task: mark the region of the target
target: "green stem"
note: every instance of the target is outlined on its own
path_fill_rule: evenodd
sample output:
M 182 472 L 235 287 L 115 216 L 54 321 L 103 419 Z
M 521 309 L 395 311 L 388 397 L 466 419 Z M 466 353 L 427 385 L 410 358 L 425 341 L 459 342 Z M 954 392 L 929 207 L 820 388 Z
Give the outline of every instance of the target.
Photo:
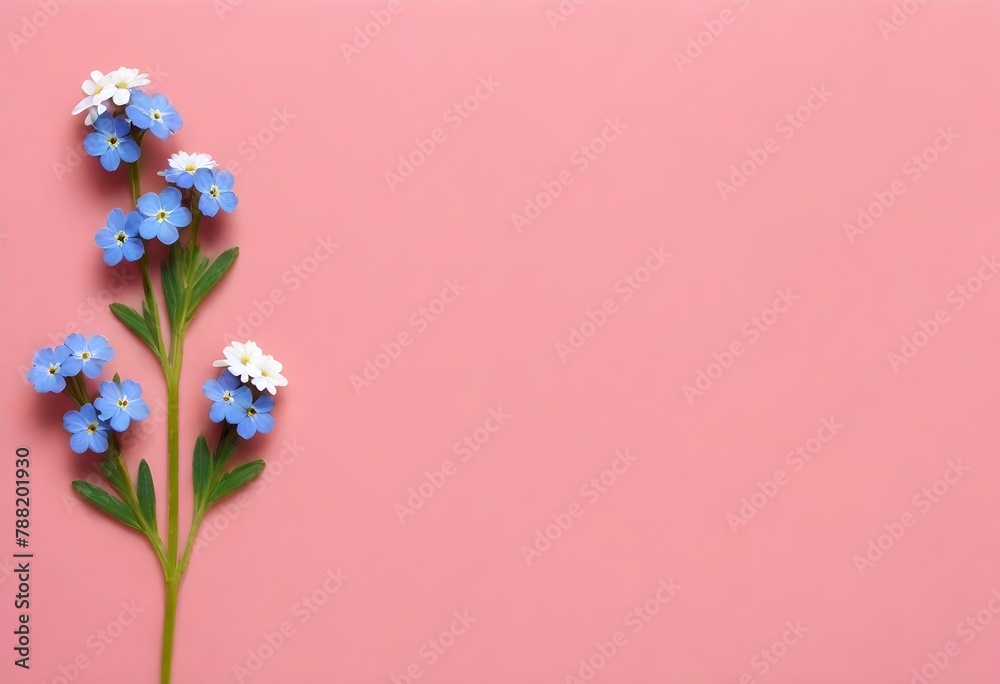
M 180 585 L 180 577 L 172 579 L 168 579 L 166 583 L 164 618 L 162 639 L 161 662 L 161 684 L 169 684 L 171 679 L 171 670 L 178 597 Z
M 171 345 L 171 357 L 166 367 L 168 403 L 167 411 L 168 425 L 168 532 L 168 558 L 176 569 L 179 534 L 179 392 L 181 359 L 183 352 L 183 339 L 175 336 Z
M 159 359 L 165 374 L 168 398 L 167 417 L 168 476 L 167 533 L 167 548 L 165 552 L 160 536 L 154 528 L 144 530 L 154 547 L 163 567 L 165 582 L 165 599 L 161 659 L 161 684 L 170 684 L 174 637 L 179 589 L 183 570 L 178 561 L 179 523 L 179 391 L 186 324 L 182 321 L 174 324 L 170 341 L 168 359 L 161 321 L 158 299 L 153 287 L 147 250 L 142 256 L 140 262 L 144 296 L 144 316 L 151 325 Z M 129 505 L 138 515 L 139 507 L 135 490 L 118 447 L 114 451 L 115 466 L 119 468 L 127 485 L 126 497 Z M 133 206 L 137 204 L 141 193 L 138 161 L 127 165 L 127 170 Z M 191 243 L 197 248 L 197 224 L 201 216 L 196 207 L 192 210 L 193 220 Z M 140 145 L 145 130 L 135 133 L 135 142 Z M 191 551 L 185 551 L 185 567 Z
M 194 247 L 198 247 L 198 234 L 202 213 L 198 206 L 199 198 L 201 193 L 196 189 L 192 189 L 190 201 L 190 209 L 192 214 L 191 229 L 188 244 L 188 248 Z

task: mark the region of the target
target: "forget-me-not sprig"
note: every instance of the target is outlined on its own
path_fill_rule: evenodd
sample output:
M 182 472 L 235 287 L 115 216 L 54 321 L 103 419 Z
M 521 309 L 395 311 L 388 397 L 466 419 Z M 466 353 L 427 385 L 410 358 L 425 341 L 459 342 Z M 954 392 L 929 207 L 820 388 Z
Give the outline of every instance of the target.
M 203 385 L 203 391 L 206 397 L 214 402 L 210 410 L 209 417 L 214 422 L 219 423 L 226 419 L 228 408 L 236 403 L 234 394 L 242 385 L 238 377 L 227 370 L 222 371 L 218 380 L 208 380 Z
M 69 349 L 64 345 L 60 345 L 54 349 L 50 347 L 41 348 L 35 352 L 32 362 L 33 366 L 27 373 L 27 380 L 33 384 L 35 390 L 40 393 L 45 393 L 49 392 L 56 393 L 62 392 L 66 387 L 66 377 L 76 373 L 70 373 L 63 367 L 70 354 Z
M 185 207 L 181 206 L 182 197 L 180 191 L 174 187 L 167 187 L 157 195 L 153 192 L 147 193 L 140 197 L 137 203 L 137 209 L 145 217 L 139 225 L 139 233 L 142 238 L 147 239 L 158 238 L 163 244 L 170 245 L 177 241 L 179 236 L 178 229 L 189 225 L 192 218 L 190 210 Z
M 87 135 L 84 139 L 84 149 L 91 156 L 100 157 L 101 164 L 107 171 L 115 171 L 119 166 L 121 161 L 132 163 L 138 160 L 140 153 L 139 145 L 130 136 L 131 126 L 127 120 L 121 116 L 113 117 L 108 111 L 98 116 L 94 123 L 95 131 Z
M 102 382 L 100 386 L 101 396 L 94 401 L 94 405 L 98 412 L 100 419 L 108 422 L 111 428 L 116 432 L 122 432 L 128 428 L 132 420 L 140 421 L 148 417 L 150 411 L 147 403 L 141 399 L 142 389 L 138 382 L 131 380 L 125 380 L 120 382 L 108 381 Z
M 92 379 L 99 376 L 105 363 L 114 358 L 115 353 L 113 348 L 109 346 L 107 338 L 100 335 L 94 335 L 88 339 L 79 333 L 71 333 L 65 340 L 63 344 L 70 353 L 68 357 L 62 364 L 62 369 L 68 377 L 74 375 L 82 371 L 85 376 Z
M 109 443 L 107 434 L 108 426 L 105 422 L 99 419 L 94 406 L 88 403 L 82 406 L 79 411 L 70 411 L 63 415 L 63 426 L 70 434 L 70 447 L 76 454 L 82 454 L 88 450 L 98 453 L 104 453 L 108 448 Z
M 195 173 L 201 169 L 214 169 L 217 165 L 210 155 L 202 153 L 188 153 L 181 151 L 172 155 L 168 161 L 168 169 L 158 172 L 167 182 L 175 184 L 180 188 L 187 189 L 191 188 L 194 184 Z
M 139 227 L 144 217 L 139 212 L 133 211 L 126 215 L 121 209 L 115 208 L 109 213 L 106 226 L 98 230 L 94 239 L 97 246 L 104 250 L 103 257 L 106 265 L 113 266 L 124 260 L 134 262 L 141 258 L 145 250 L 143 242 L 139 237 Z
M 196 171 L 194 177 L 194 186 L 201 193 L 198 204 L 199 210 L 206 216 L 212 217 L 216 215 L 220 208 L 227 212 L 231 212 L 237 207 L 238 199 L 232 189 L 234 185 L 234 176 L 230 171 L 211 168 L 203 168 Z
M 151 96 L 140 90 L 131 92 L 131 101 L 125 111 L 129 118 L 136 127 L 149 130 L 153 135 L 162 140 L 166 139 L 175 131 L 180 129 L 183 124 L 182 118 L 163 94 L 155 94 Z
M 250 388 L 243 386 L 234 391 L 234 402 L 226 408 L 226 421 L 237 426 L 237 432 L 243 439 L 250 439 L 257 433 L 268 433 L 274 426 L 274 420 L 270 413 L 274 406 L 274 401 L 270 396 L 264 395 L 254 400 Z

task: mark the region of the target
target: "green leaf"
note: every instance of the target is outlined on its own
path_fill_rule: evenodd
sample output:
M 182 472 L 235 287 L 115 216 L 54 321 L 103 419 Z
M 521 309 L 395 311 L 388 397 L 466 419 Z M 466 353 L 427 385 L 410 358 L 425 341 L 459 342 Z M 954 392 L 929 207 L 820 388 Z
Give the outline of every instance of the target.
M 114 462 L 109 459 L 105 459 L 99 462 L 99 469 L 111 485 L 121 494 L 126 491 L 126 483 L 122 476 L 121 471 Z
M 77 480 L 72 483 L 73 488 L 98 508 L 128 526 L 142 532 L 140 525 L 126 505 L 120 500 L 103 489 L 88 482 Z
M 266 463 L 262 460 L 258 460 L 240 466 L 222 476 L 212 492 L 209 503 L 215 502 L 250 482 L 264 470 Z
M 236 450 L 240 440 L 234 430 L 228 433 L 225 439 L 218 445 L 215 456 L 215 460 L 217 468 L 221 468 L 228 460 Z
M 168 316 L 172 324 L 176 326 L 183 316 L 181 309 L 184 305 L 182 271 L 184 267 L 184 260 L 179 256 L 182 252 L 180 246 L 176 244 L 170 248 L 167 260 L 161 263 L 161 277 Z
M 221 280 L 235 262 L 239 251 L 239 247 L 233 247 L 220 255 L 201 275 L 193 284 L 190 296 L 190 302 L 188 314 L 189 319 L 202 301 Z
M 205 499 L 208 493 L 212 471 L 212 459 L 205 436 L 200 434 L 196 441 L 193 458 L 193 482 L 195 505 L 199 507 L 206 503 Z
M 159 358 L 155 339 L 145 319 L 134 309 L 126 305 L 115 302 L 110 305 L 110 309 L 120 321 L 121 321 L 148 345 Z
M 156 508 L 155 491 L 150 469 L 146 461 L 142 459 L 139 464 L 136 493 L 141 514 L 151 529 L 157 529 Z

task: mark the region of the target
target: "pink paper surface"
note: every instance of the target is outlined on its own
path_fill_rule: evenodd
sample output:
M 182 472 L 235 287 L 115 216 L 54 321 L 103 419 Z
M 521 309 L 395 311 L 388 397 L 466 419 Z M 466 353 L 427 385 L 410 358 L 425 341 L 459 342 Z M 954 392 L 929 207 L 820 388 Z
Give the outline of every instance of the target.
M 291 384 L 278 395 L 277 428 L 244 452 L 270 463 L 263 479 L 210 514 L 182 590 L 175 657 L 176 684 L 469 683 L 616 682 L 638 684 L 991 684 L 1000 680 L 1000 464 L 997 459 L 998 219 L 1000 5 L 994 2 L 439 2 L 330 3 L 239 0 L 155 3 L 19 1 L 3 2 L 0 270 L 4 342 L 2 407 L 0 681 L 45 684 L 143 684 L 157 680 L 163 597 L 159 565 L 142 538 L 110 523 L 74 496 L 69 480 L 93 475 L 94 457 L 73 455 L 58 421 L 69 401 L 35 394 L 23 379 L 33 351 L 74 329 L 108 336 L 119 354 L 108 368 L 141 381 L 154 416 L 131 434 L 130 466 L 146 457 L 165 501 L 165 385 L 154 359 L 106 309 L 111 297 L 138 306 L 141 291 L 135 269 L 108 269 L 91 239 L 111 208 L 130 202 L 124 170 L 110 175 L 78 148 L 86 128 L 70 111 L 90 70 L 140 66 L 181 111 L 186 125 L 172 140 L 143 142 L 143 190 L 161 188 L 156 172 L 177 149 L 208 152 L 236 172 L 239 209 L 201 226 L 209 252 L 240 244 L 238 264 L 197 316 L 188 339 L 182 386 L 182 526 L 189 519 L 189 457 L 196 435 L 211 428 L 200 387 L 228 340 L 252 338 L 282 361 Z M 31 670 L 13 667 L 14 452 L 21 445 L 32 453 Z

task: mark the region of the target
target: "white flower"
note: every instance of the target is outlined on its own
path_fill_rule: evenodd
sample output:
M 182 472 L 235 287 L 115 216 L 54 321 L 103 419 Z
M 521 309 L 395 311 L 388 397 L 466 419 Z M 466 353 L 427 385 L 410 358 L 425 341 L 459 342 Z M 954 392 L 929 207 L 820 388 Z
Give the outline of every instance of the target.
M 104 90 L 102 92 L 110 92 L 113 102 L 120 106 L 127 104 L 130 100 L 130 90 L 151 83 L 148 74 L 140 73 L 138 69 L 131 69 L 123 67 L 119 68 L 105 76 L 101 84 Z
M 168 161 L 168 165 L 172 169 L 193 174 L 199 169 L 204 168 L 214 168 L 218 165 L 209 154 L 201 153 L 188 153 L 181 151 L 172 155 Z M 160 171 L 158 175 L 166 175 L 167 171 Z
M 108 88 L 106 78 L 99 70 L 91 71 L 91 78 L 83 82 L 82 88 L 86 96 L 72 109 L 72 114 L 75 115 L 87 110 L 86 125 L 91 125 L 97 117 L 108 109 L 103 103 L 114 96 L 115 92 Z
M 276 394 L 276 388 L 280 386 L 286 386 L 288 383 L 286 378 L 281 375 L 282 364 L 274 359 L 272 355 L 265 355 L 257 365 L 258 375 L 252 377 L 251 383 L 260 391 L 267 391 L 272 395 Z
M 247 382 L 249 378 L 261 375 L 260 364 L 265 358 L 261 350 L 252 340 L 242 344 L 234 340 L 224 351 L 225 359 L 215 361 L 213 365 L 217 367 L 228 367 L 229 371 L 240 378 L 242 382 Z

